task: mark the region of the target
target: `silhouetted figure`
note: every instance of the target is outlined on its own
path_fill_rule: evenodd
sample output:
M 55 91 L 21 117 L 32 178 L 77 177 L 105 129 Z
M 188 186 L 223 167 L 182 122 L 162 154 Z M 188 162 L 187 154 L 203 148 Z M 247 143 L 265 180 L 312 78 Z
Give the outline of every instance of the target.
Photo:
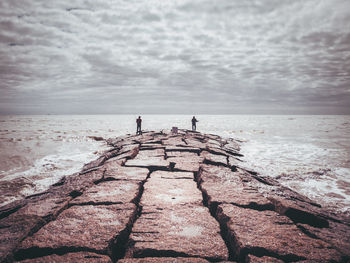
M 193 116 L 192 121 L 192 131 L 196 131 L 196 122 L 198 122 L 198 120 L 194 117 L 196 116 Z
M 136 134 L 139 135 L 140 134 L 141 135 L 142 134 L 141 127 L 142 120 L 140 116 L 139 115 L 138 119 L 136 119 L 137 126 L 137 130 Z

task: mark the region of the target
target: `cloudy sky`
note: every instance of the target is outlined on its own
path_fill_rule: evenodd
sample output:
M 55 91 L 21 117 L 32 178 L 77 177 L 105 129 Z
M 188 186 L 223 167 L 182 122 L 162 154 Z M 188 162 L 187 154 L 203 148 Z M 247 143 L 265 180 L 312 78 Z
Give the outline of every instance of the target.
M 56 114 L 99 113 L 129 113 L 133 114 L 158 113 L 213 114 L 272 114 L 350 114 L 350 0 L 135 0 L 72 0 L 68 1 L 46 0 L 0 0 L 0 113 Z

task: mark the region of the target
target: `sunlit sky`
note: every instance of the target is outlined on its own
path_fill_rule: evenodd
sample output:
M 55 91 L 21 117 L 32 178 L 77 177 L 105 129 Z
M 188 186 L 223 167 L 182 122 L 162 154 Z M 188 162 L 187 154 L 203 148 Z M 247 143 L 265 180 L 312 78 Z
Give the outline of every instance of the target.
M 124 0 L 74 0 L 68 1 L 46 0 L 0 0 L 0 114 L 88 114 L 119 113 L 142 114 L 151 113 L 198 114 L 350 114 L 350 0 L 344 0 Z

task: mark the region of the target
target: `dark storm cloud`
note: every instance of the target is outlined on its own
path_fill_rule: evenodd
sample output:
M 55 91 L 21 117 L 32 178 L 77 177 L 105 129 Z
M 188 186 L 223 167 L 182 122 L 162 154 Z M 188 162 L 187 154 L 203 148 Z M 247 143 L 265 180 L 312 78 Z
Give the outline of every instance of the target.
M 57 1 L 51 0 L 23 1 L 1 0 L 0 8 L 0 113 L 119 113 L 206 113 L 350 113 L 350 2 L 346 0 L 283 0 L 247 0 L 243 1 L 175 0 L 130 1 L 94 0 Z

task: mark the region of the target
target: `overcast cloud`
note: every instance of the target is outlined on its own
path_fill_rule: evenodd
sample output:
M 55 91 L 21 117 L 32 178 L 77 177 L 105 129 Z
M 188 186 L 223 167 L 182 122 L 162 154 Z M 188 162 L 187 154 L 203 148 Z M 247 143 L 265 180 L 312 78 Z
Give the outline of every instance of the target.
M 46 0 L 0 0 L 0 113 L 141 113 L 173 113 L 202 114 L 245 113 L 291 113 L 350 114 L 350 0 L 144 0 L 72 0 L 68 1 Z

